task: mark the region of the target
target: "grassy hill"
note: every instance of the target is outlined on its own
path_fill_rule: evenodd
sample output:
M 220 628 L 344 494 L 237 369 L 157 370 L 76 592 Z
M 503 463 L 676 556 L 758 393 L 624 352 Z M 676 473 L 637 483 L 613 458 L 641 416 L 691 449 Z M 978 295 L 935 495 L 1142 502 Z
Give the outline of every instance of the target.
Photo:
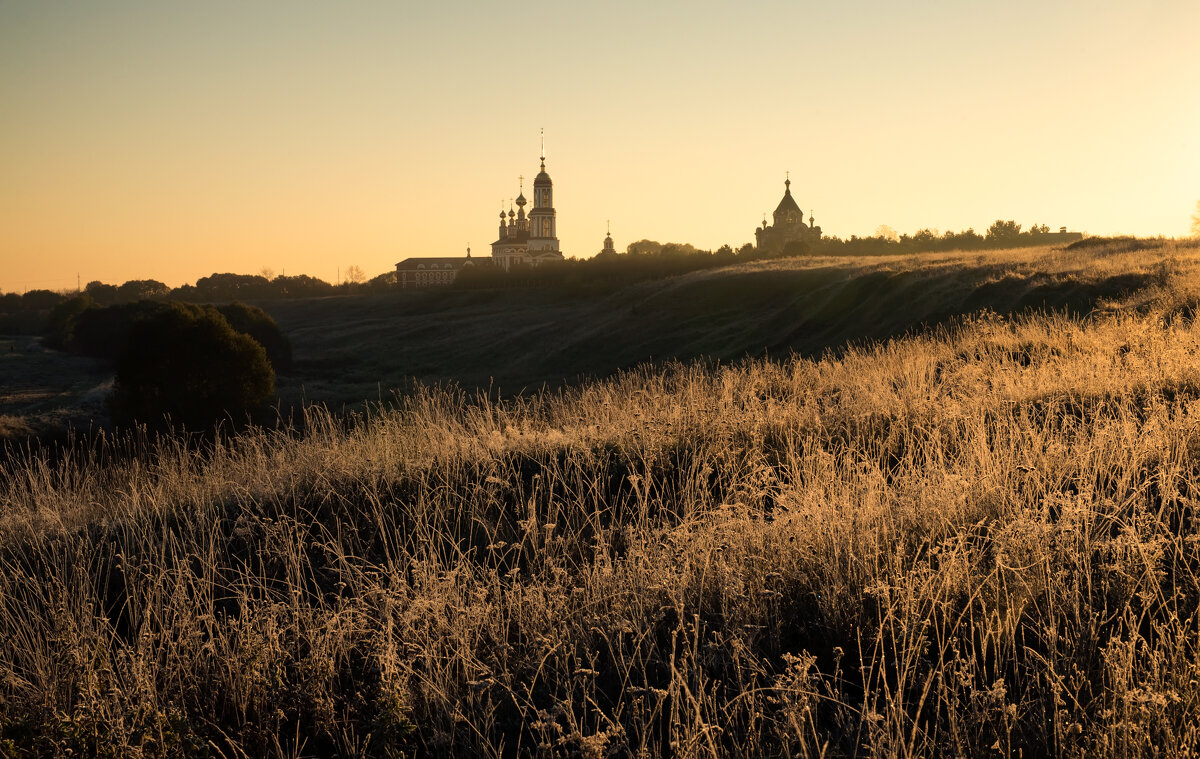
M 1129 292 L 1161 284 L 1166 270 L 1135 251 L 1108 250 L 1099 256 L 1046 247 L 981 254 L 954 253 L 914 257 L 796 259 L 758 262 L 633 285 L 610 295 L 576 297 L 547 291 L 407 292 L 379 296 L 262 303 L 294 342 L 297 373 L 281 379 L 281 394 L 290 401 L 303 397 L 340 404 L 378 398 L 391 387 L 410 388 L 413 377 L 427 383 L 454 381 L 466 387 L 492 387 L 504 395 L 611 373 L 649 361 L 708 359 L 728 361 L 750 356 L 818 355 L 848 342 L 884 339 L 985 308 L 1003 314 L 1029 309 L 1063 310 L 1078 315 Z
M 1200 250 L 1169 245 L 1136 254 L 1103 248 L 1088 258 L 997 261 L 993 286 L 1012 303 L 1051 290 L 1062 299 L 1136 275 L 1154 282 L 1079 319 L 1064 314 L 978 315 L 948 328 L 813 358 L 754 359 L 731 366 L 675 363 L 538 395 L 501 400 L 444 389 L 425 389 L 349 422 L 315 411 L 304 436 L 258 431 L 199 450 L 178 439 L 145 446 L 133 460 L 109 456 L 110 441 L 72 457 L 0 463 L 0 752 L 7 755 L 716 757 L 1191 756 L 1200 748 Z M 829 277 L 828 297 L 787 306 L 815 315 L 840 292 L 879 330 L 901 330 L 913 315 L 990 286 L 958 278 L 954 262 L 922 267 L 897 260 L 872 275 L 909 283 L 908 300 Z M 707 278 L 660 284 L 628 304 L 671 315 L 691 335 L 713 321 L 688 310 Z M 359 321 L 358 339 L 422 318 L 415 298 L 408 311 Z M 741 272 L 754 278 L 816 276 L 801 264 Z M 581 325 L 567 343 L 586 347 L 593 334 Z M 738 345 L 730 317 L 721 344 Z
M 296 367 L 278 378 L 279 397 L 285 409 L 316 401 L 338 409 L 391 398 L 393 391 L 411 392 L 414 381 L 430 384 L 453 383 L 468 389 L 489 388 L 500 397 L 607 376 L 643 363 L 699 359 L 726 362 L 754 356 L 817 356 L 850 343 L 884 339 L 941 324 L 984 308 L 1004 315 L 1031 309 L 1049 309 L 1080 315 L 1128 293 L 1159 287 L 1170 269 L 1163 255 L 1146 259 L 1132 240 L 1095 252 L 1071 252 L 1049 247 L 993 252 L 869 258 L 815 258 L 757 262 L 628 286 L 612 294 L 579 296 L 538 290 L 403 292 L 380 295 L 261 302 L 293 341 Z M 0 438 L 55 434 L 68 424 L 86 429 L 105 423 L 104 395 L 111 390 L 111 371 L 102 363 L 46 349 L 26 337 L 0 341 Z

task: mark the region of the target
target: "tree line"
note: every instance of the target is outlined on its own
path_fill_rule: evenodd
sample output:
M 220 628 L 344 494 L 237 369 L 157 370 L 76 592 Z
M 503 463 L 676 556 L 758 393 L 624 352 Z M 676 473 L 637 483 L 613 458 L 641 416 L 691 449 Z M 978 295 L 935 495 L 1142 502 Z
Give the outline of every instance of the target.
M 385 292 L 395 287 L 395 272 L 386 272 L 370 280 L 347 281 L 338 286 L 308 275 L 277 276 L 257 274 L 214 273 L 195 282 L 172 288 L 155 279 L 133 280 L 117 285 L 96 281 L 89 282 L 78 292 L 59 292 L 43 289 L 30 290 L 24 293 L 0 293 L 0 334 L 45 334 L 51 327 L 47 321 L 49 311 L 69 300 L 75 300 L 75 307 L 94 306 L 103 307 L 147 301 L 177 301 L 189 303 L 202 303 L 267 300 Z

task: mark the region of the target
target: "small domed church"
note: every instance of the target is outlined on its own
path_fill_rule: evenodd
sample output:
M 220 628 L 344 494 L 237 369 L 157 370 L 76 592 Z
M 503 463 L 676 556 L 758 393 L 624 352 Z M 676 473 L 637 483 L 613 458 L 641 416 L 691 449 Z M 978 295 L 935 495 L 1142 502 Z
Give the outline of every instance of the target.
M 553 206 L 553 183 L 546 170 L 544 145 L 542 146 L 540 171 L 533 182 L 533 205 L 526 217 L 525 207 L 528 202 L 523 194 L 523 179 L 515 203 L 516 211 L 510 206 L 507 215 L 501 208 L 498 239 L 491 244 L 493 265 L 508 271 L 514 266 L 536 266 L 549 261 L 561 261 L 564 257 L 560 250 L 556 230 L 556 212 Z
M 815 226 L 811 210 L 808 224 L 805 223 L 803 213 L 790 192 L 790 175 L 785 180 L 785 193 L 773 214 L 773 225 L 768 226 L 765 214 L 762 226 L 755 231 L 756 245 L 759 250 L 769 254 L 781 254 L 791 242 L 807 243 L 814 242 L 820 239 L 822 234 L 820 227 Z

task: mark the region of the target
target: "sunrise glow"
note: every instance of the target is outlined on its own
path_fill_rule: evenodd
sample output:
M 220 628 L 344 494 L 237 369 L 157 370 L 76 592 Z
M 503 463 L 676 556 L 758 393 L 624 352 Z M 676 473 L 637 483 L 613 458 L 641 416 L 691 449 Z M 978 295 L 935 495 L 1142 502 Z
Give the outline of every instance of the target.
M 174 286 L 218 271 L 307 273 L 331 281 L 350 264 L 377 275 L 407 256 L 461 256 L 468 243 L 481 252 L 495 237 L 495 211 L 538 171 L 540 130 L 544 129 L 563 253 L 586 258 L 600 250 L 609 218 L 618 251 L 637 239 L 684 242 L 706 249 L 752 242 L 754 228 L 778 201 L 787 170 L 798 202 L 830 236 L 871 235 L 880 224 L 899 230 L 984 228 L 998 217 L 1098 234 L 1185 235 L 1200 191 L 1200 58 L 1193 47 L 1200 6 L 1191 2 L 921 3 L 528 3 L 518 11 L 493 4 L 373 3 L 319 6 L 284 3 L 0 3 L 0 261 L 0 290 L 73 289 L 77 281 L 155 278 Z

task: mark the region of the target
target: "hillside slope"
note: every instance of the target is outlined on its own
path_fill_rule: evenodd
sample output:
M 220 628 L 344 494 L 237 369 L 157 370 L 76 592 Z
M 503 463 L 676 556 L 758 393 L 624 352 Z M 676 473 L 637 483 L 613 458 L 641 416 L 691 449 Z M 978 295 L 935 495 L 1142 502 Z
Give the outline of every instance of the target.
M 984 309 L 1006 314 L 1028 309 L 1052 309 L 1084 314 L 1110 299 L 1162 283 L 1171 249 L 1159 256 L 1117 249 L 1079 254 L 1049 247 L 982 254 L 957 253 L 916 257 L 798 259 L 758 262 L 633 285 L 610 295 L 579 298 L 537 291 L 409 292 L 383 296 L 262 303 L 293 340 L 298 370 L 280 381 L 282 399 L 351 403 L 409 387 L 414 378 L 427 383 L 454 381 L 466 387 L 490 387 L 505 395 L 584 377 L 603 377 L 647 361 L 707 358 L 726 362 L 748 356 L 798 354 L 813 356 L 852 342 L 883 339 Z
M 1027 281 L 1017 261 L 984 282 L 943 274 L 877 270 L 793 305 L 773 294 L 752 313 L 785 315 L 756 334 L 790 336 L 787 307 L 815 322 L 841 296 L 861 324 L 886 329 L 939 303 L 1016 302 L 1054 292 L 1064 305 L 1136 276 L 1162 280 L 1087 318 L 978 316 L 951 328 L 809 359 L 750 360 L 736 366 L 647 367 L 540 395 L 498 400 L 430 387 L 354 418 L 310 408 L 304 431 L 256 429 L 198 446 L 192 437 L 103 436 L 64 457 L 42 450 L 0 461 L 0 756 L 687 757 L 1197 757 L 1200 744 L 1200 250 L 1161 250 L 1142 260 L 1109 250 L 1088 264 L 1034 262 L 1047 279 Z M 689 315 L 707 278 L 636 289 L 608 300 L 638 311 L 563 337 L 574 351 L 646 313 L 671 313 L 682 335 Z

